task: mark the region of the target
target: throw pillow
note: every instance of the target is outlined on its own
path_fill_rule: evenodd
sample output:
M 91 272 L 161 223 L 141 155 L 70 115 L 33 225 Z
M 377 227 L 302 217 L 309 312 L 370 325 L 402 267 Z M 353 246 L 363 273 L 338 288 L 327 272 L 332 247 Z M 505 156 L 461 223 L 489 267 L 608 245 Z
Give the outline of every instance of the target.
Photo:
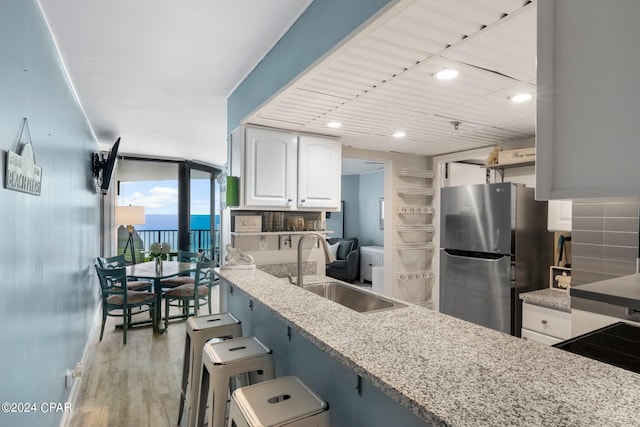
M 340 243 L 338 242 L 336 243 L 331 245 L 330 243 L 329 248 L 329 250 L 330 254 L 333 259 L 336 259 L 338 248 Z

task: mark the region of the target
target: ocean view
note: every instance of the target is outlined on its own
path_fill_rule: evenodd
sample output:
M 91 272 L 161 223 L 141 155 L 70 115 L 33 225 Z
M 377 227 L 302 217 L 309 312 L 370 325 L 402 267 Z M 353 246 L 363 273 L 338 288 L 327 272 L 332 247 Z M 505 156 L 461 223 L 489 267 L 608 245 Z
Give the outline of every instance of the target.
M 145 219 L 146 223 L 143 225 L 136 225 L 136 230 L 178 230 L 178 215 L 146 214 Z M 196 230 L 210 230 L 210 215 L 191 215 L 191 229 Z M 216 229 L 219 229 L 220 221 L 219 215 L 216 215 Z

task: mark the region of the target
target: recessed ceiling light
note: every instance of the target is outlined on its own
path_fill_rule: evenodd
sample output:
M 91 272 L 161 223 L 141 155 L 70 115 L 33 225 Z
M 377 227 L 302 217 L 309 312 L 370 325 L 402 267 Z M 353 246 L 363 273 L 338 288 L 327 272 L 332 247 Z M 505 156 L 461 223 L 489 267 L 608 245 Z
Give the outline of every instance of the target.
M 394 138 L 402 138 L 406 136 L 406 133 L 402 131 L 396 131 L 393 135 Z
M 454 78 L 458 76 L 459 72 L 457 71 L 459 70 L 446 68 L 442 70 L 435 74 L 435 77 L 440 80 L 449 80 Z
M 340 128 L 342 124 L 340 122 L 334 121 L 332 121 L 327 123 L 327 127 L 332 128 Z
M 521 93 L 515 95 L 510 98 L 511 101 L 515 103 L 520 103 L 528 101 L 532 99 L 533 95 L 530 93 Z

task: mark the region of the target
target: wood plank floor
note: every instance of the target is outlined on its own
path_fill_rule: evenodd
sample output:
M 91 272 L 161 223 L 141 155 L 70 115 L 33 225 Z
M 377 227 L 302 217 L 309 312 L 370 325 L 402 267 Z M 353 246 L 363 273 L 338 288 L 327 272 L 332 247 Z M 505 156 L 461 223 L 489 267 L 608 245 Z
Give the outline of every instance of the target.
M 99 326 L 89 345 L 83 375 L 80 381 L 77 400 L 73 403 L 72 414 L 68 426 L 73 427 L 112 427 L 139 427 L 146 426 L 160 427 L 177 425 L 186 324 L 186 320 L 173 320 L 165 334 L 153 334 L 151 327 L 138 327 L 127 332 L 127 345 L 122 345 L 122 331 L 115 329 L 115 324 L 120 323 L 120 319 L 114 317 L 107 320 L 103 340 L 99 342 Z M 219 309 L 217 291 L 214 287 L 212 302 L 212 312 L 216 313 Z M 208 308 L 202 307 L 199 314 L 208 314 Z M 186 425 L 186 414 L 183 414 L 181 425 Z M 149 315 L 145 313 L 138 315 L 141 319 Z

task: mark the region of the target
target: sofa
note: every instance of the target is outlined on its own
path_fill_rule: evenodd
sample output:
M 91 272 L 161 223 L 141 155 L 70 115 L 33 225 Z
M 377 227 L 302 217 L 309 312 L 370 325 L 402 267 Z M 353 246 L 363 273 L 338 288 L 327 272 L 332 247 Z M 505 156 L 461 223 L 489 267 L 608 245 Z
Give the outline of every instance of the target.
M 359 274 L 359 263 L 360 254 L 358 238 L 328 238 L 326 242 L 330 245 L 338 244 L 334 263 L 326 264 L 326 276 L 351 283 L 357 279 Z

